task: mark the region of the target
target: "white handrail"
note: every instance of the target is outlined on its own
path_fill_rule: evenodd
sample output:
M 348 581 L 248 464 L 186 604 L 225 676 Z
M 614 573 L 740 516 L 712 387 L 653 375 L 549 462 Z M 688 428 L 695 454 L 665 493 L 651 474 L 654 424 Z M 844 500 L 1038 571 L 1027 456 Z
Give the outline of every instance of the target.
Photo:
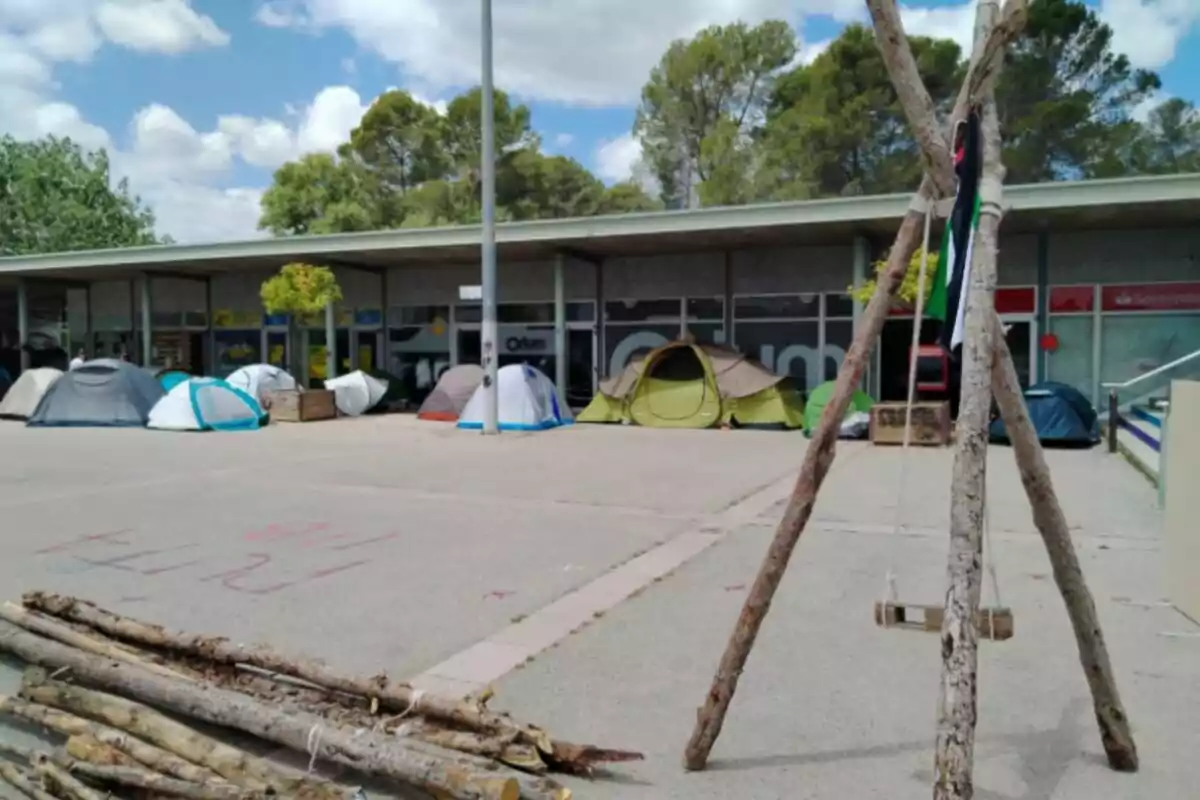
M 1124 382 L 1116 383 L 1102 383 L 1101 386 L 1106 389 L 1113 390 L 1119 390 L 1128 388 L 1137 384 L 1145 380 L 1163 373 L 1194 359 L 1200 358 L 1200 349 L 1187 355 L 1181 357 L 1169 363 Z

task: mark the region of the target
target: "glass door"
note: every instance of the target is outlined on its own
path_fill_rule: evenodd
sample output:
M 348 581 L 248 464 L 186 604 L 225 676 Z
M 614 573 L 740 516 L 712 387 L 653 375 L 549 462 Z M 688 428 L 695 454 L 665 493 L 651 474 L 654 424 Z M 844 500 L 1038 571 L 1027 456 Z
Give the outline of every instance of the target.
M 1021 387 L 1026 390 L 1037 381 L 1036 368 L 1037 325 L 1035 320 L 1026 316 L 1009 316 L 1001 315 L 1001 322 L 1005 329 L 1005 338 L 1011 354 Z

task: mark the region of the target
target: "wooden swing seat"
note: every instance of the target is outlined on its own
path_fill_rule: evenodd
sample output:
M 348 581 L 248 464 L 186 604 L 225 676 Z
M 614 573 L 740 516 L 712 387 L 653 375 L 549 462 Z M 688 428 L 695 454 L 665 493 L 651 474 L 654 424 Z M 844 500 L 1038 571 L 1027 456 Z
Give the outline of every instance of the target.
M 878 626 L 886 628 L 897 628 L 936 633 L 941 632 L 944 616 L 944 608 L 939 605 L 923 605 L 887 602 L 876 602 L 874 606 L 875 621 Z M 1014 622 L 1011 609 L 1004 607 L 982 607 L 977 611 L 976 624 L 980 639 L 1003 641 L 1010 639 L 1014 634 Z

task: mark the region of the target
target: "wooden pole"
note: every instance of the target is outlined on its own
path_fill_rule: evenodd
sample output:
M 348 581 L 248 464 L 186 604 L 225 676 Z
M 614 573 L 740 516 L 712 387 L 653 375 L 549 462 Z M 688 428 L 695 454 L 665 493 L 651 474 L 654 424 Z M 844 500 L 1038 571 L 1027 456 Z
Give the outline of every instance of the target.
M 1088 682 L 1106 756 L 1111 768 L 1122 771 L 1137 771 L 1138 753 L 1119 694 L 1101 627 L 1070 536 L 1069 528 L 1055 492 L 1045 457 L 1029 417 L 1015 369 L 997 317 L 993 314 L 990 322 L 995 353 L 992 365 L 992 390 L 1000 408 L 1037 528 L 1046 546 L 1056 580 L 1074 630 L 1081 663 Z M 903 106 L 930 170 L 929 175 L 938 176 L 937 185 L 944 186 L 953 181 L 952 161 L 944 142 L 930 142 L 926 133 L 930 126 L 921 123 L 928 105 L 920 96 L 924 91 L 903 30 L 894 0 L 867 0 L 881 52 L 894 84 L 907 88 L 901 95 Z M 1025 9 L 1009 0 L 996 27 L 1018 26 L 1023 22 Z M 988 41 L 995 39 L 995 29 L 988 36 Z
M 448 752 L 442 757 L 369 732 L 359 735 L 331 726 L 327 719 L 311 714 L 292 713 L 267 705 L 239 693 L 151 673 L 138 666 L 104 661 L 97 657 L 0 622 L 0 651 L 8 652 L 29 663 L 53 669 L 68 668 L 75 678 L 207 723 L 237 729 L 301 752 L 316 748 L 322 758 L 431 791 L 456 800 L 513 800 L 517 797 L 560 799 L 564 790 L 552 781 L 520 775 L 485 760 Z M 319 733 L 321 742 L 313 743 Z
M 876 290 L 862 316 L 862 323 L 839 370 L 834 389 L 806 451 L 801 470 L 782 519 L 728 641 L 686 747 L 683 762 L 687 770 L 703 770 L 719 734 L 740 677 L 792 553 L 810 517 L 818 492 L 834 460 L 838 429 L 865 368 L 868 356 L 878 339 L 895 294 L 919 241 L 927 204 L 954 184 L 952 178 L 940 188 L 927 174 L 902 222 L 882 273 L 878 278 Z M 962 117 L 972 96 L 992 84 L 1006 43 L 1020 31 L 1027 0 L 1008 0 L 1002 24 L 996 26 L 975 53 L 955 108 L 954 118 Z
M 1112 666 L 1092 595 L 1088 587 L 1072 541 L 1067 520 L 1057 497 L 1043 450 L 1029 416 L 1015 368 L 1002 335 L 998 334 L 1001 321 L 993 316 L 993 338 L 997 343 L 997 357 L 992 366 L 993 389 L 1032 511 L 1034 522 L 1045 544 L 1056 584 L 1064 601 L 1073 628 L 1080 660 L 1092 696 L 1094 711 L 1108 763 L 1116 771 L 1137 772 L 1139 759 L 1127 716 L 1120 698 Z
M 488 736 L 510 737 L 515 744 L 533 746 L 551 768 L 574 774 L 589 775 L 596 764 L 640 760 L 640 753 L 556 740 L 538 726 L 521 723 L 506 715 L 489 711 L 484 704 L 419 692 L 407 684 L 390 681 L 385 674 L 365 679 L 342 675 L 321 664 L 302 658 L 289 658 L 264 646 L 243 647 L 224 638 L 179 632 L 117 614 L 80 599 L 52 593 L 30 592 L 23 597 L 24 606 L 55 618 L 86 626 L 115 640 L 171 656 L 233 666 L 244 665 L 279 676 L 287 676 L 326 691 L 364 698 L 380 710 L 435 720 L 454 728 L 475 731 Z M 170 677 L 172 669 L 157 665 L 148 668 Z M 24 624 L 17 615 L 10 613 L 15 624 Z M 510 750 L 505 756 L 519 756 L 519 750 Z M 45 635 L 55 636 L 55 632 L 47 628 Z M 137 654 L 130 656 L 137 663 Z

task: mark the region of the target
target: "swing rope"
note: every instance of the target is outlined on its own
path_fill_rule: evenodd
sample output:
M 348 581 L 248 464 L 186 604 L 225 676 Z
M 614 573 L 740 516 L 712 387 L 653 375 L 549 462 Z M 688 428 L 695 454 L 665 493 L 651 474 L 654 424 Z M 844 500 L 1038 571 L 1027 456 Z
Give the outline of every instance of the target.
M 914 312 L 913 330 L 909 356 L 907 389 L 894 521 L 892 532 L 893 537 L 898 537 L 904 529 L 906 486 L 908 454 L 911 442 L 912 413 L 915 402 L 917 369 L 921 327 L 925 302 L 929 247 L 934 204 L 930 202 L 926 204 L 923 230 L 922 247 Z M 990 532 L 990 509 L 987 499 L 987 487 L 985 481 L 983 531 L 984 541 L 983 564 L 988 576 L 996 608 L 1002 607 L 998 577 L 992 557 L 992 540 Z M 898 603 L 896 587 L 897 579 L 894 557 L 895 548 L 891 546 L 885 578 L 883 605 Z M 992 611 L 987 611 L 991 638 L 995 640 L 995 617 Z M 886 613 L 883 618 L 885 627 L 889 622 Z

